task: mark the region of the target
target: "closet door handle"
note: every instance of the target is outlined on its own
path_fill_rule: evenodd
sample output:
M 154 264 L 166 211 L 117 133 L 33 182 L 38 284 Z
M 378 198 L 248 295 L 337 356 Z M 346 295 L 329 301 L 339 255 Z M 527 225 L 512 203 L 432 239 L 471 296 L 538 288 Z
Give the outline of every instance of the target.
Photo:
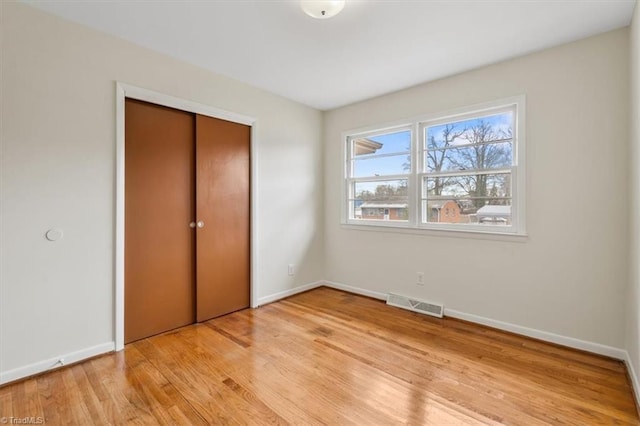
M 202 228 L 204 228 L 204 224 L 205 225 L 203 221 L 201 220 L 197 222 L 197 227 L 201 229 Z
M 195 228 L 196 226 L 196 222 L 190 222 L 189 227 L 191 228 Z

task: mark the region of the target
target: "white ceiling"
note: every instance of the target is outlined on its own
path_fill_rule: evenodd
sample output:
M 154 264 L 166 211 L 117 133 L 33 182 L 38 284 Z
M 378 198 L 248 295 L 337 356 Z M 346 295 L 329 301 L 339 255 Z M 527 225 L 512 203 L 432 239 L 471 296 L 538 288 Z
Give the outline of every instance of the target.
M 342 14 L 327 20 L 316 20 L 302 13 L 298 1 L 239 0 L 231 1 L 202 0 L 198 1 L 26 1 L 31 5 L 152 49 L 322 110 L 330 109 L 567 42 L 629 25 L 636 0 L 406 0 L 366 1 L 348 0 Z

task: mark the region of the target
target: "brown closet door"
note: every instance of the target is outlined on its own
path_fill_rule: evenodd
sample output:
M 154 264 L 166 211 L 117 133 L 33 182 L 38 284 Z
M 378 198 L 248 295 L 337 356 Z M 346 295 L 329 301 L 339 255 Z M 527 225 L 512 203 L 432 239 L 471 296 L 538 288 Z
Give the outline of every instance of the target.
M 195 318 L 194 260 L 195 256 L 195 230 L 188 226 L 195 216 L 195 149 L 194 145 L 195 119 L 193 114 L 143 102 L 127 99 L 125 106 L 125 343 L 130 342 L 192 323 Z
M 197 229 L 197 321 L 202 321 L 249 307 L 250 283 L 250 127 L 243 125 L 196 114 L 196 177 L 197 181 L 196 204 L 196 216 L 198 221 L 202 221 L 203 227 Z

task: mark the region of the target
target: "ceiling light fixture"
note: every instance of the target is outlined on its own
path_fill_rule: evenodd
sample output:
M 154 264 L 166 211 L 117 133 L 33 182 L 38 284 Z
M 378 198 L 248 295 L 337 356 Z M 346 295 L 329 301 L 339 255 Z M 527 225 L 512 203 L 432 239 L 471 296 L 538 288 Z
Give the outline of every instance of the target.
M 345 0 L 301 0 L 301 9 L 308 15 L 317 19 L 326 19 L 334 16 L 341 12 L 345 5 Z

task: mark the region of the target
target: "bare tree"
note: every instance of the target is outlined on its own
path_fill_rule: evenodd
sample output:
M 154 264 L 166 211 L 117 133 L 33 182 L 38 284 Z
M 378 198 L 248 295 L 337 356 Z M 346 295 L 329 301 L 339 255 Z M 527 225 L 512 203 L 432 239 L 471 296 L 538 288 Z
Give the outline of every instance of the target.
M 429 137 L 427 149 L 427 164 L 429 172 L 440 172 L 449 158 L 449 149 L 457 139 L 463 136 L 467 130 L 466 128 L 457 129 L 455 124 L 446 124 L 442 130 L 441 134 L 442 138 L 436 139 L 435 134 Z M 446 179 L 439 177 L 435 177 L 432 191 L 434 196 L 440 196 L 444 187 L 446 186 Z
M 406 183 L 402 182 L 397 186 L 386 184 L 381 184 L 377 185 L 374 192 L 367 190 L 362 190 L 357 196 L 364 201 L 368 201 L 387 202 L 391 203 L 396 202 L 406 202 L 406 198 L 408 194 Z
M 449 153 L 448 158 L 452 165 L 459 170 L 472 170 L 479 171 L 507 166 L 511 161 L 511 144 L 502 143 L 511 140 L 511 129 L 506 131 L 496 130 L 491 123 L 481 120 L 460 137 L 465 140 L 466 147 Z M 496 180 L 505 180 L 479 173 L 474 175 L 462 176 L 450 180 L 449 184 L 456 184 L 473 199 L 473 203 L 476 208 L 480 208 L 493 198 L 498 198 L 499 193 Z M 508 190 L 507 182 L 500 182 L 500 186 L 503 188 L 501 197 L 509 196 L 504 192 Z M 496 187 L 488 192 L 488 179 L 492 179 L 491 183 Z

